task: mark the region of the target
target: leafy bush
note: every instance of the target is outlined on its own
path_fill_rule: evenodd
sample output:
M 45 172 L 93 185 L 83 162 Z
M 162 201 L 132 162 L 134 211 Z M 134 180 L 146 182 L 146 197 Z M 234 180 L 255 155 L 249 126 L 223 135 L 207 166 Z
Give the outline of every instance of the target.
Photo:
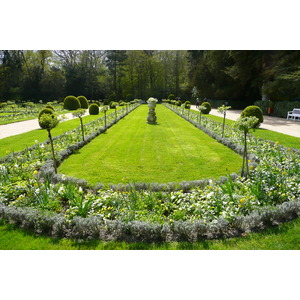
M 191 105 L 190 101 L 187 101 L 183 104 L 186 109 L 190 109 Z
M 95 104 L 91 104 L 89 107 L 89 114 L 92 115 L 98 115 L 99 113 L 99 107 L 98 105 L 94 103 Z
M 173 94 L 169 94 L 168 99 L 171 100 L 175 100 L 175 95 Z
M 179 100 L 177 100 L 176 103 L 177 106 L 181 106 L 182 104 L 183 103 Z
M 201 105 L 205 107 L 206 109 L 201 112 L 204 114 L 209 114 L 209 113 L 211 110 L 211 106 L 209 102 L 203 102 Z
M 243 110 L 241 114 L 241 118 L 254 116 L 255 117 L 258 119 L 257 124 L 256 122 L 255 128 L 258 128 L 263 121 L 263 113 L 259 106 L 248 106 Z
M 110 109 L 115 109 L 117 105 L 117 103 L 113 101 L 112 100 L 109 104 Z
M 53 114 L 54 113 L 54 109 L 49 108 L 45 108 L 43 109 L 39 112 L 38 119 L 40 119 L 41 115 L 44 114 Z
M 79 100 L 81 107 L 81 108 L 86 109 L 88 108 L 88 101 L 85 96 L 78 96 L 77 99 Z
M 80 101 L 74 96 L 67 96 L 64 100 L 64 106 L 63 104 L 64 109 L 71 110 L 76 110 L 81 107 Z
M 48 108 L 52 110 L 53 111 L 54 111 L 54 107 L 51 105 L 46 105 L 45 109 L 46 108 Z

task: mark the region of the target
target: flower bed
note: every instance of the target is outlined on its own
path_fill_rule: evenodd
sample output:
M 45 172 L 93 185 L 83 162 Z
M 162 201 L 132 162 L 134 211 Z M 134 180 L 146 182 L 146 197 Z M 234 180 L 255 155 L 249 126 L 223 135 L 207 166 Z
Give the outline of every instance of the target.
M 95 238 L 106 240 L 146 241 L 197 240 L 204 238 L 214 238 L 235 236 L 245 232 L 258 230 L 290 220 L 300 215 L 300 165 L 299 150 L 285 148 L 277 144 L 249 136 L 250 167 L 251 171 L 247 180 L 235 174 L 218 180 L 196 181 L 197 188 L 189 182 L 160 185 L 156 184 L 123 184 L 112 186 L 110 190 L 103 190 L 100 184 L 92 190 L 85 181 L 53 174 L 51 159 L 42 167 L 47 155 L 41 149 L 41 144 L 33 151 L 24 151 L 23 156 L 9 156 L 1 166 L 0 200 L 2 204 L 0 208 L 0 217 L 26 228 L 56 236 L 82 239 Z M 243 149 L 243 134 L 230 127 L 225 127 L 223 139 L 221 136 L 222 125 L 203 117 L 200 124 L 199 115 L 190 111 L 188 116 L 182 108 L 168 107 L 181 114 L 193 124 L 235 151 L 241 154 Z M 71 146 L 65 149 L 66 144 L 60 145 L 62 138 L 58 139 L 57 147 L 62 149 L 58 156 L 63 159 L 85 144 L 80 141 L 80 131 L 77 140 L 66 134 L 67 143 Z M 35 155 L 40 158 L 34 162 Z

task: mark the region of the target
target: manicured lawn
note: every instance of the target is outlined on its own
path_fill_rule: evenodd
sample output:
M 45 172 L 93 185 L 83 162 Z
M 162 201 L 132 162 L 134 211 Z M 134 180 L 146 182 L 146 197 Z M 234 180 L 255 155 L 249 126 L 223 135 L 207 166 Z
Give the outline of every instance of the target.
M 48 140 L 47 130 L 37 129 L 25 133 L 5 138 L 0 139 L 1 148 L 0 149 L 0 157 L 8 154 L 12 152 L 20 151 L 30 146 L 35 145 L 36 141 L 41 142 Z M 51 131 L 53 137 L 60 135 L 67 131 L 75 128 L 80 126 L 80 122 L 78 118 L 73 119 L 59 123 L 59 125 Z M 101 113 L 98 115 L 88 115 L 83 118 L 83 123 L 85 124 L 94 120 L 104 115 Z M 111 110 L 112 112 L 115 110 Z
M 148 109 L 147 105 L 142 105 L 111 128 L 106 133 L 101 135 L 62 163 L 59 169 L 59 173 L 85 179 L 92 184 L 99 182 L 104 184 L 126 182 L 154 182 L 165 183 L 173 181 L 179 182 L 183 180 L 195 180 L 205 178 L 218 178 L 222 175 L 226 175 L 233 172 L 238 172 L 241 166 L 242 158 L 237 154 L 208 136 L 180 117 L 162 105 L 158 105 L 156 109 L 158 121 L 157 125 L 146 124 Z
M 252 132 L 250 133 L 254 135 L 254 136 L 262 138 L 268 140 L 276 142 L 278 142 L 282 145 L 286 147 L 288 147 L 300 149 L 300 138 L 299 138 L 284 134 L 269 130 L 259 128 Z M 209 115 L 204 116 L 208 118 L 218 122 L 223 122 L 223 117 L 216 116 L 207 114 Z M 225 124 L 229 126 L 233 124 L 235 122 L 232 120 L 226 119 L 226 120 Z
M 249 234 L 245 237 L 241 237 L 221 240 L 207 240 L 193 243 L 185 242 L 163 243 L 131 243 L 111 241 L 112 242 L 104 242 L 96 240 L 87 241 L 79 243 L 73 240 L 52 238 L 43 236 L 36 236 L 30 232 L 17 228 L 12 225 L 6 225 L 0 222 L 0 249 L 3 250 L 90 250 L 94 249 L 99 250 L 178 250 L 300 250 L 300 220 L 299 218 L 291 222 L 286 223 L 278 227 L 272 228 L 262 232 Z

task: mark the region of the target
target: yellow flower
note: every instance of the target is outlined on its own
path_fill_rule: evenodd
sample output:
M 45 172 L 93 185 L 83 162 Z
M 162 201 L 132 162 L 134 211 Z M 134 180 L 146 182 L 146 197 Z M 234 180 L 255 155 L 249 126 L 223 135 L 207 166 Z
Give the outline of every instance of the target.
M 252 161 L 253 160 L 248 160 L 248 163 L 251 163 Z
M 245 202 L 245 198 L 241 198 L 240 201 L 240 203 L 244 203 Z
M 284 171 L 283 170 L 282 175 L 286 175 L 286 172 Z
M 249 166 L 250 170 L 253 170 L 255 168 L 252 166 L 253 165 Z
M 38 173 L 38 171 L 36 170 L 34 170 L 33 175 L 39 174 Z
M 280 143 L 278 141 L 277 140 L 275 144 L 276 144 L 277 147 Z

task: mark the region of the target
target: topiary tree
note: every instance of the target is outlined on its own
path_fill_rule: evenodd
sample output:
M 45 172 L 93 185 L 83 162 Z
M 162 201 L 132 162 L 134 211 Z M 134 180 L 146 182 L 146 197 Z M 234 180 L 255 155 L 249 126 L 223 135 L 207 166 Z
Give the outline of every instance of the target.
M 57 167 L 54 150 L 53 141 L 51 133 L 51 130 L 57 126 L 59 122 L 59 121 L 56 115 L 50 109 L 46 109 L 51 111 L 51 113 L 43 111 L 45 112 L 42 112 L 42 110 L 39 114 L 39 118 L 38 119 L 39 125 L 42 129 L 46 129 L 48 133 L 48 138 L 49 136 L 51 146 L 53 161 L 55 172 L 56 174 L 57 172 Z
M 108 104 L 107 106 L 106 104 L 105 106 L 103 106 L 102 110 L 104 113 L 104 117 L 105 125 L 104 126 L 106 132 L 107 123 L 107 119 L 106 115 L 107 111 L 109 108 Z
M 88 101 L 86 97 L 84 96 L 78 96 L 77 99 L 79 100 L 81 107 L 81 108 L 86 109 L 88 109 Z
M 205 109 L 201 112 L 204 114 L 209 114 L 209 113 L 211 110 L 211 106 L 209 102 L 204 102 L 200 105 L 203 106 L 207 109 Z
M 53 114 L 54 112 L 54 110 L 50 108 L 44 108 L 39 112 L 38 119 L 39 119 L 42 114 Z
M 171 100 L 175 100 L 175 95 L 173 94 L 169 94 L 168 99 Z
M 81 106 L 81 105 L 79 100 L 74 96 L 67 96 L 64 100 L 64 106 L 63 104 L 64 109 L 71 110 L 76 110 L 82 107 Z
M 255 116 L 250 116 L 252 117 L 247 117 L 241 118 L 241 117 L 234 123 L 234 127 L 244 132 L 244 143 L 243 160 L 241 176 L 247 178 L 247 176 L 249 172 L 248 160 L 247 147 L 247 134 L 248 134 L 250 130 L 254 130 L 258 120 Z
M 263 121 L 263 113 L 260 107 L 252 105 L 245 108 L 242 112 L 240 116 L 242 118 L 254 116 L 255 117 L 258 119 L 256 125 L 255 123 L 255 128 L 258 128 Z
M 45 106 L 45 108 L 48 108 L 52 110 L 53 111 L 54 111 L 54 107 L 53 106 L 48 104 L 48 105 Z
M 223 114 L 223 120 L 222 133 L 222 137 L 224 136 L 224 132 L 225 124 L 226 114 L 227 110 L 231 108 L 231 106 L 226 106 L 223 104 L 222 106 L 218 107 L 218 110 L 217 111 L 222 114 Z
M 81 108 L 82 109 L 79 109 L 72 113 L 72 114 L 74 117 L 78 117 L 80 120 L 81 127 L 82 133 L 82 139 L 84 142 L 84 129 L 83 125 L 82 116 L 85 114 L 86 110 Z
M 176 103 L 177 106 L 181 106 L 182 105 L 182 101 L 181 100 L 177 100 Z
M 90 105 L 89 108 L 89 114 L 92 115 L 98 115 L 99 113 L 99 106 L 96 104 L 94 103 Z
M 205 111 L 207 108 L 204 106 L 201 105 L 198 107 L 199 113 L 200 111 L 199 116 L 199 124 L 201 124 L 201 120 L 203 111 Z

